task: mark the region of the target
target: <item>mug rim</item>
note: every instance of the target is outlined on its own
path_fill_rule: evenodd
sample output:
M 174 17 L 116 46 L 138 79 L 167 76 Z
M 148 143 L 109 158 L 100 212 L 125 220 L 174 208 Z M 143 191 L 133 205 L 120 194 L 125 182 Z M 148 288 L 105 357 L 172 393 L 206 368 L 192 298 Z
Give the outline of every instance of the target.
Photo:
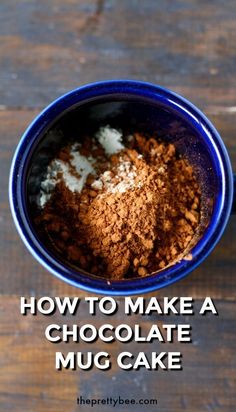
M 54 275 L 67 283 L 91 293 L 122 296 L 147 293 L 167 286 L 185 277 L 197 267 L 210 253 L 222 235 L 230 215 L 233 199 L 233 175 L 230 160 L 223 141 L 215 128 L 206 116 L 188 100 L 176 93 L 166 88 L 147 82 L 132 80 L 105 80 L 84 85 L 72 90 L 56 99 L 34 118 L 22 136 L 17 146 L 12 162 L 9 181 L 9 202 L 15 224 L 20 236 L 28 249 L 38 262 Z M 140 98 L 149 97 L 153 100 L 165 103 L 170 109 L 174 109 L 194 125 L 195 129 L 205 134 L 214 151 L 212 155 L 218 163 L 221 181 L 220 192 L 213 216 L 208 227 L 199 241 L 191 250 L 192 260 L 183 260 L 161 271 L 146 277 L 116 281 L 112 280 L 108 281 L 102 278 L 83 274 L 64 265 L 52 255 L 46 249 L 34 235 L 28 224 L 25 207 L 25 194 L 22 188 L 24 167 L 31 147 L 43 130 L 55 120 L 56 114 L 60 115 L 66 110 L 73 106 L 72 101 L 79 103 L 86 103 L 89 97 L 93 97 L 95 102 L 98 98 L 109 96 L 121 95 L 133 95 Z

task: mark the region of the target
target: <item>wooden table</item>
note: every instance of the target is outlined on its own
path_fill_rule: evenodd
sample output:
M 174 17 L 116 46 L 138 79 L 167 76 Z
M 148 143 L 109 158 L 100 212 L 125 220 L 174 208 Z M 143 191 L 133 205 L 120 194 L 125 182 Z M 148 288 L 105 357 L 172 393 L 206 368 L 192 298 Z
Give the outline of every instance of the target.
M 174 322 L 191 323 L 193 330 L 193 344 L 165 346 L 165 350 L 182 350 L 184 370 L 175 372 L 149 371 L 144 370 L 129 372 L 115 369 L 105 372 L 94 369 L 90 371 L 54 371 L 54 354 L 56 350 L 106 350 L 107 345 L 64 344 L 52 345 L 44 337 L 44 328 L 50 323 L 94 322 L 97 326 L 108 319 L 100 314 L 92 320 L 83 304 L 79 315 L 75 319 L 68 315 L 63 318 L 56 314 L 49 318 L 44 316 L 21 316 L 19 310 L 20 296 L 77 296 L 84 298 L 87 294 L 63 283 L 44 270 L 29 254 L 19 238 L 10 215 L 7 197 L 7 188 L 10 162 L 18 140 L 28 124 L 41 109 L 59 95 L 86 82 L 109 78 L 129 78 L 147 80 L 170 88 L 189 99 L 203 110 L 219 130 L 230 153 L 232 164 L 236 169 L 236 73 L 236 9 L 234 1 L 162 0 L 137 1 L 113 0 L 40 0 L 1 0 L 0 57 L 1 78 L 0 125 L 1 133 L 0 168 L 1 205 L 0 218 L 1 273 L 0 322 L 0 411 L 53 412 L 87 410 L 111 410 L 111 407 L 81 408 L 75 404 L 77 396 L 98 397 L 116 396 L 158 399 L 158 406 L 117 407 L 113 410 L 174 412 L 185 411 L 191 412 L 210 411 L 234 412 L 236 406 L 235 389 L 236 371 L 235 352 L 235 334 L 236 244 L 235 240 L 236 218 L 232 216 L 222 239 L 209 258 L 186 279 L 153 295 L 161 300 L 163 296 L 192 296 L 198 308 L 204 296 L 212 296 L 219 311 L 219 316 L 195 316 L 188 319 L 184 317 L 133 316 L 125 319 L 129 324 L 140 323 L 147 329 L 151 323 Z M 152 344 L 130 344 L 114 343 L 108 347 L 114 357 L 122 350 L 139 351 L 163 350 L 164 346 Z M 112 320 L 116 324 L 125 320 L 120 311 Z M 119 297 L 118 302 L 122 307 L 123 299 Z

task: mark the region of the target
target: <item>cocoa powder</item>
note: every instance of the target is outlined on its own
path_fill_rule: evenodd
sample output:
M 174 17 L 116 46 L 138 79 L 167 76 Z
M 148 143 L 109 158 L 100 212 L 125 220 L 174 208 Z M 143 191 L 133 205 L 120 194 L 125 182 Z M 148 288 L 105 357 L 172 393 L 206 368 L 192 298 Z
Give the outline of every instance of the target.
M 199 226 L 200 218 L 200 203 L 201 193 L 192 168 L 188 161 L 177 154 L 174 146 L 137 133 L 132 136 L 124 149 L 113 155 L 107 155 L 102 147 L 98 145 L 94 148 L 94 138 L 87 138 L 82 146 L 78 149 L 83 156 L 96 156 L 96 161 L 93 165 L 95 172 L 88 175 L 86 182 L 81 192 L 71 191 L 64 182 L 60 173 L 52 195 L 36 219 L 36 223 L 49 238 L 53 246 L 64 259 L 92 274 L 111 279 L 122 279 L 132 277 L 142 277 L 164 268 L 187 255 Z M 58 158 L 66 162 L 70 157 L 70 147 L 66 147 L 58 154 Z M 75 175 L 79 173 L 72 169 Z

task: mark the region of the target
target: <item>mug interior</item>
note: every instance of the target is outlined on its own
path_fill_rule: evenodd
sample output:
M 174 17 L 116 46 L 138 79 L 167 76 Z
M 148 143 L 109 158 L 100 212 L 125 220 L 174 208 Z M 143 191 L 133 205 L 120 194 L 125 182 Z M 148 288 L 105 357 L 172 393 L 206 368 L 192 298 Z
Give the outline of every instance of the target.
M 93 136 L 100 127 L 108 124 L 112 127 L 122 130 L 125 136 L 137 131 L 174 144 L 178 153 L 188 160 L 193 167 L 196 176 L 201 188 L 201 197 L 202 201 L 200 226 L 193 240 L 194 245 L 202 235 L 208 224 L 219 189 L 219 183 L 217 179 L 212 156 L 206 142 L 198 132 L 183 118 L 178 114 L 160 105 L 155 105 L 151 102 L 131 98 L 130 100 L 116 100 L 93 102 L 72 107 L 64 113 L 43 133 L 38 144 L 33 150 L 33 154 L 29 163 L 27 178 L 27 209 L 35 234 L 53 255 L 64 263 L 80 273 L 86 271 L 64 260 L 61 255 L 50 241 L 46 233 L 39 233 L 33 222 L 39 210 L 38 205 L 41 184 L 50 161 L 55 158 L 60 149 L 69 143 L 78 142 L 86 135 Z
M 24 221 L 23 225 L 27 235 L 22 236 L 31 251 L 39 261 L 58 277 L 74 285 L 91 291 L 114 294 L 133 294 L 157 289 L 175 281 L 198 265 L 207 253 L 205 249 L 208 242 L 208 253 L 210 249 L 209 241 L 213 227 L 219 219 L 224 193 L 224 167 L 221 163 L 220 154 L 205 125 L 199 119 L 199 113 L 195 114 L 190 105 L 190 112 L 186 111 L 186 100 L 181 107 L 177 98 L 170 99 L 153 97 L 149 95 L 133 93 L 116 93 L 100 95 L 77 102 L 75 94 L 65 101 L 61 100 L 59 109 L 53 114 L 53 106 L 49 107 L 37 121 L 41 123 L 40 131 L 35 124 L 26 132 L 24 144 L 29 139 L 31 143 L 25 153 L 24 166 L 22 170 L 20 195 L 22 203 L 22 212 Z M 45 175 L 47 167 L 51 160 L 55 158 L 60 148 L 73 141 L 77 142 L 86 135 L 93 135 L 99 127 L 108 125 L 123 131 L 125 135 L 138 131 L 151 136 L 155 135 L 162 140 L 174 144 L 178 153 L 189 161 L 193 168 L 201 189 L 202 206 L 200 227 L 191 250 L 192 261 L 183 260 L 171 267 L 165 268 L 144 278 L 108 282 L 103 279 L 88 273 L 64 260 L 51 244 L 44 234 L 40 234 L 34 222 L 38 212 L 38 202 L 41 182 Z

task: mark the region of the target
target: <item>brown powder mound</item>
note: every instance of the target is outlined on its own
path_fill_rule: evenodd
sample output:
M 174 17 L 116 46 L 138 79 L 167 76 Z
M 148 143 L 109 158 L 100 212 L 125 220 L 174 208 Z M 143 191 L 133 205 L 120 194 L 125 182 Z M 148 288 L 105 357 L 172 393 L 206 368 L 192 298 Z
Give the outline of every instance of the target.
M 137 133 L 130 143 L 130 147 L 102 162 L 102 172 L 95 177 L 90 175 L 84 188 L 81 193 L 72 193 L 63 182 L 58 183 L 52 197 L 37 220 L 38 224 L 46 230 L 52 242 L 60 254 L 69 261 L 91 273 L 112 279 L 122 279 L 126 277 L 145 276 L 155 271 L 162 269 L 180 259 L 187 250 L 199 225 L 200 217 L 200 191 L 191 167 L 186 160 L 177 157 L 174 145 L 161 143 L 152 138 L 148 139 Z

